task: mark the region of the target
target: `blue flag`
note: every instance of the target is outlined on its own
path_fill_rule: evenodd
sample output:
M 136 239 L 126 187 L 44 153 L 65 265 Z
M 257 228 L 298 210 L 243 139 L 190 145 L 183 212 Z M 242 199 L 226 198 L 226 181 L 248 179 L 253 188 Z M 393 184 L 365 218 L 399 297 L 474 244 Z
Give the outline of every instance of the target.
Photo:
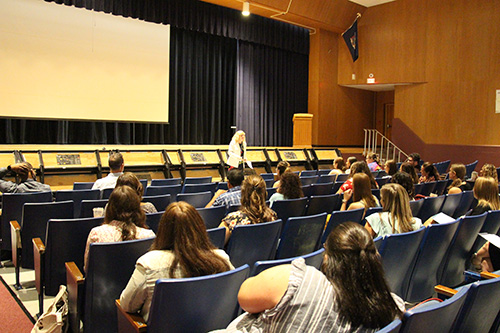
M 356 19 L 349 29 L 346 30 L 342 35 L 347 46 L 351 54 L 354 63 L 357 60 L 359 55 L 358 51 L 358 34 L 357 23 L 357 19 Z

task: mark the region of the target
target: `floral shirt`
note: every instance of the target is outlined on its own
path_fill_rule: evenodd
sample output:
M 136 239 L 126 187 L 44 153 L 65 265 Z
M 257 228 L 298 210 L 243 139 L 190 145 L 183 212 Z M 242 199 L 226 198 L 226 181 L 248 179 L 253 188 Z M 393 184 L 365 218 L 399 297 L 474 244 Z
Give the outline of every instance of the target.
M 246 225 L 255 223 L 245 214 L 245 213 L 240 210 L 236 211 L 229 214 L 221 221 L 228 226 L 229 230 L 233 230 L 236 225 Z M 272 218 L 269 222 L 277 219 L 277 215 L 273 210 L 272 212 Z

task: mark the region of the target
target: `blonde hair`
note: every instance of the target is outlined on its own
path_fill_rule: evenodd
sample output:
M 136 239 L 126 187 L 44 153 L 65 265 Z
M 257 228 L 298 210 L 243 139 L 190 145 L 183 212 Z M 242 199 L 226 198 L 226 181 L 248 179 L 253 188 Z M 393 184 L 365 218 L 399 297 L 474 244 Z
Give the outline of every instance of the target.
M 377 204 L 372 194 L 371 189 L 371 185 L 369 176 L 363 173 L 358 173 L 353 176 L 353 202 L 363 201 L 366 203 L 365 210 L 370 207 L 374 207 L 378 205 Z
M 233 135 L 232 140 L 238 143 L 242 136 L 245 136 L 245 132 L 241 130 L 239 130 Z M 245 138 L 242 142 L 243 145 L 246 146 L 246 140 Z
M 498 176 L 496 168 L 493 164 L 489 164 L 487 163 L 483 165 L 480 172 L 480 176 L 487 177 L 492 177 L 498 184 Z
M 478 201 L 478 206 L 489 206 L 493 210 L 500 210 L 500 204 L 498 182 L 492 177 L 479 177 L 475 182 L 473 190 L 474 196 Z
M 409 203 L 409 197 L 407 192 L 400 184 L 391 183 L 383 186 L 381 190 L 381 198 L 383 211 L 389 212 L 389 222 L 392 224 L 392 233 L 403 233 L 413 231 L 412 222 L 413 218 Z M 396 229 L 396 224 L 398 225 Z

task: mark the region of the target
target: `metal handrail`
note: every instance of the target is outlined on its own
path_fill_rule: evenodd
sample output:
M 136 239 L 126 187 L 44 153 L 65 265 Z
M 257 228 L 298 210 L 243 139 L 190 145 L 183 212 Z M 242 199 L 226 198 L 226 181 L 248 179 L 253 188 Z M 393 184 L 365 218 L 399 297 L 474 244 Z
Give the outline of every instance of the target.
M 364 139 L 364 144 L 363 155 L 366 156 L 370 153 L 375 153 L 379 155 L 379 160 L 383 162 L 392 159 L 397 161 L 395 162 L 401 162 L 402 155 L 404 160 L 408 159 L 408 154 L 407 154 L 381 133 L 375 129 L 364 129 L 365 136 Z

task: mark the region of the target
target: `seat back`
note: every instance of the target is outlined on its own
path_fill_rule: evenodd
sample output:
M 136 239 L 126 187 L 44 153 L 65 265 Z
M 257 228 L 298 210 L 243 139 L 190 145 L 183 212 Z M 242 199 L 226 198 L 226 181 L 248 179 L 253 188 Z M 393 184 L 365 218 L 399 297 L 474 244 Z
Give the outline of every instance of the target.
M 232 212 L 234 212 L 240 209 L 241 205 L 237 204 L 239 205 L 229 205 L 229 207 L 227 209 L 226 215 Z M 267 205 L 267 202 L 266 203 Z
M 377 183 L 380 189 L 383 185 L 384 185 L 388 183 L 391 179 L 391 176 L 383 176 L 385 177 L 376 178 L 375 180 Z
M 108 202 L 108 200 L 106 199 L 101 199 L 99 200 L 82 200 L 81 204 L 81 208 L 80 217 L 83 218 L 93 217 L 93 209 L 99 207 L 104 208 Z
M 211 206 L 213 207 L 205 208 L 198 208 L 196 209 L 203 219 L 205 223 L 206 228 L 208 229 L 217 228 L 226 214 L 226 207 L 224 206 Z
M 273 180 L 274 182 L 274 174 L 272 173 L 261 173 L 260 176 L 265 180 Z
M 94 182 L 74 182 L 73 185 L 73 190 L 83 190 L 92 189 Z
M 295 257 L 287 258 L 283 259 L 269 260 L 257 261 L 254 265 L 251 272 L 250 276 L 254 276 L 269 268 L 280 265 L 289 264 L 294 260 L 300 258 L 304 258 L 306 265 L 312 266 L 320 270 L 321 265 L 323 261 L 324 255 L 325 250 L 322 248 L 318 250 L 308 254 Z
M 380 202 L 380 193 L 381 189 L 380 188 L 378 189 L 371 189 L 371 192 L 373 196 L 375 196 Z
M 169 194 L 171 195 L 171 201 L 175 201 L 176 199 L 177 194 L 181 193 L 182 187 L 182 185 L 171 185 L 167 186 L 148 186 L 145 190 L 145 196 L 153 196 Z
M 465 165 L 466 169 L 466 178 L 470 178 L 472 173 L 475 169 L 478 163 L 478 160 L 475 161 L 469 164 Z
M 327 183 L 332 183 L 332 184 L 336 181 L 337 175 L 335 174 L 331 175 L 326 174 L 322 175 L 319 175 L 319 177 L 317 181 L 318 184 Z
M 406 233 L 389 235 L 384 238 L 380 246 L 379 251 L 384 269 L 386 279 L 392 292 L 396 293 L 398 296 L 403 297 L 406 292 L 409 276 L 414 265 L 420 244 L 423 238 L 425 231 L 424 227 L 418 230 Z
M 1 235 L 2 237 L 1 250 L 11 250 L 11 240 L 10 221 L 15 220 L 21 224 L 22 218 L 23 206 L 25 203 L 48 202 L 52 202 L 52 192 L 40 192 L 36 193 L 3 193 L 2 198 L 2 213 L 0 217 L 1 219 Z
M 199 333 L 225 328 L 236 316 L 238 309 L 237 295 L 241 285 L 248 276 L 249 272 L 249 267 L 245 265 L 234 270 L 212 275 L 191 278 L 173 279 L 161 279 L 157 280 L 154 291 L 148 323 L 148 332 L 188 332 Z
M 217 186 L 217 183 L 204 183 L 202 184 L 188 184 L 184 185 L 182 192 L 183 193 L 199 193 L 203 192 L 210 191 L 213 195 Z
M 307 177 L 316 176 L 318 172 L 316 171 L 318 170 L 302 170 L 300 173 L 300 177 Z
M 149 228 L 155 232 L 155 235 L 158 231 L 159 223 L 164 212 L 165 211 L 158 211 L 160 212 L 146 214 L 146 223 L 149 227 Z
M 349 174 L 338 174 L 336 180 L 337 182 L 342 181 L 340 182 L 344 182 L 349 178 Z
M 453 216 L 459 204 L 463 194 L 461 191 L 461 193 L 451 194 L 447 194 L 444 202 L 441 208 L 441 212 L 450 216 Z
M 475 282 L 470 285 L 465 302 L 457 317 L 453 331 L 454 332 L 491 332 L 495 321 L 500 311 L 500 302 L 498 301 L 500 298 L 500 278 L 493 279 Z
M 497 234 L 500 229 L 500 209 L 495 211 L 489 211 L 480 232 L 484 232 L 492 234 Z M 484 244 L 486 242 L 484 238 L 478 236 L 475 242 L 471 251 L 473 253 L 477 252 Z
M 365 213 L 364 219 L 365 218 L 375 213 L 378 213 L 383 211 L 383 208 L 381 207 L 368 207 Z
M 40 238 L 45 243 L 47 224 L 50 219 L 68 219 L 73 218 L 73 201 L 63 201 L 61 202 L 33 203 L 26 203 L 23 208 L 23 216 L 21 230 L 21 244 L 22 248 L 21 252 L 22 260 L 22 267 L 25 268 L 34 269 L 34 260 L 32 240 L 34 238 Z
M 268 200 L 274 193 L 276 193 L 278 188 L 266 187 L 267 197 Z
M 440 277 L 439 283 L 447 286 L 454 287 L 464 282 L 464 272 L 468 267 L 472 253 L 472 247 L 486 219 L 487 213 L 482 213 L 484 214 L 473 216 L 467 216 L 459 220 L 459 225 L 456 233 L 452 241 L 447 255 L 444 262 L 442 274 Z
M 310 196 L 325 195 L 331 194 L 331 191 L 333 186 L 333 182 L 324 182 L 326 183 L 321 183 L 311 184 L 311 189 Z
M 150 186 L 166 186 L 177 185 L 181 185 L 182 181 L 182 179 L 180 178 L 170 178 L 166 179 L 152 179 L 151 182 Z
M 184 180 L 184 185 L 191 184 L 196 184 L 211 183 L 212 181 L 212 176 L 208 176 L 206 177 L 186 177 Z
M 207 229 L 207 231 L 209 238 L 213 244 L 215 246 L 220 249 L 223 249 L 225 244 L 225 238 L 226 228 L 222 227 L 218 228 Z
M 282 224 L 281 220 L 271 222 L 245 225 L 237 225 L 233 231 L 227 247 L 227 253 L 231 259 L 233 266 L 237 267 L 246 264 L 253 266 L 256 261 L 273 259 L 276 251 L 277 244 L 281 230 Z
M 177 201 L 183 201 L 187 202 L 196 208 L 201 208 L 206 206 L 211 199 L 213 195 L 211 191 L 205 191 L 207 192 L 193 193 L 181 193 L 177 195 Z
M 424 304 L 411 309 L 405 312 L 403 316 L 403 323 L 400 332 L 410 333 L 411 332 L 451 332 L 451 329 L 456 318 L 467 297 L 468 289 L 464 288 L 452 297 L 442 302 L 428 305 Z
M 330 219 L 321 239 L 321 244 L 325 243 L 326 240 L 331 231 L 337 226 L 345 222 L 353 222 L 361 224 L 364 213 L 364 207 L 359 209 L 350 210 L 344 211 L 334 211 L 331 215 Z
M 301 176 L 300 179 L 302 185 L 310 185 L 316 183 L 319 177 L 316 175 L 314 176 Z
M 88 235 L 91 229 L 102 224 L 104 217 L 96 218 L 58 219 L 51 219 L 48 221 L 46 234 L 45 245 L 45 295 L 50 296 L 55 296 L 59 290 L 59 285 L 66 285 L 66 275 L 65 262 L 75 262 L 79 269 L 83 272 L 84 260 L 84 253 Z
M 310 253 L 316 251 L 320 246 L 320 240 L 326 224 L 327 213 L 324 212 L 316 215 L 297 217 L 291 217 L 285 222 L 276 254 L 276 259 L 290 258 Z
M 421 195 L 428 196 L 433 192 L 437 184 L 437 181 L 432 181 L 434 182 L 429 182 L 423 183 L 423 186 L 420 193 Z
M 311 196 L 307 207 L 305 215 L 314 215 L 319 214 L 323 212 L 330 213 L 339 206 L 340 198 L 340 194 L 329 194 L 327 195 Z
M 96 200 L 100 199 L 101 194 L 99 189 L 88 189 L 86 190 L 60 190 L 55 192 L 55 202 L 72 200 L 74 203 L 74 210 L 73 217 L 80 217 L 81 205 L 82 200 Z
M 383 328 L 377 331 L 379 333 L 396 333 L 400 332 L 400 331 L 402 324 L 401 320 L 397 319 L 396 319 Z
M 136 240 L 111 243 L 92 243 L 89 248 L 88 267 L 85 282 L 85 293 L 84 330 L 87 332 L 117 332 L 117 317 L 115 305 L 115 300 L 119 298 L 123 290 L 126 286 L 134 270 L 137 259 L 148 251 L 153 242 L 153 238 Z
M 420 199 L 422 200 L 414 200 L 410 201 L 410 208 L 412 212 L 412 216 L 417 217 L 415 216 L 419 216 L 420 211 L 424 202 L 424 200 Z
M 446 160 L 448 161 L 439 162 L 434 164 L 437 170 L 440 175 L 446 173 L 451 162 L 451 160 Z
M 373 239 L 374 243 L 377 250 L 378 251 L 380 251 L 381 246 L 383 242 L 384 238 L 383 236 L 379 236 Z
M 342 185 L 343 185 L 344 181 L 341 181 L 337 180 L 333 185 L 331 192 L 332 193 L 337 193 Z
M 319 175 L 317 176 L 325 175 L 329 175 L 329 173 L 330 173 L 332 169 L 319 169 L 317 173 Z
M 427 197 L 423 200 L 423 204 L 419 212 L 418 217 L 420 217 L 423 222 L 424 222 L 429 218 L 440 212 L 441 208 L 446 197 L 443 195 L 444 196 L 431 197 Z
M 474 199 L 473 191 L 464 191 L 462 197 L 458 206 L 454 214 L 453 215 L 454 218 L 458 218 L 464 215 L 469 211 Z
M 169 194 L 165 194 L 163 195 L 149 196 L 145 196 L 142 198 L 142 202 L 148 202 L 152 203 L 155 207 L 157 211 L 165 211 L 167 206 L 170 204 L 171 200 L 171 195 Z
M 414 184 L 414 191 L 415 195 L 420 194 L 422 194 L 423 186 L 424 188 L 424 183 L 419 183 L 421 184 Z
M 308 199 L 305 196 L 304 198 L 281 200 L 275 201 L 272 206 L 272 210 L 273 210 L 277 213 L 279 220 L 286 221 L 290 217 L 295 217 L 304 215 Z
M 312 187 L 311 186 L 313 185 L 303 185 L 302 187 L 301 185 L 303 193 L 304 197 L 305 197 L 309 198 L 311 195 L 312 191 Z
M 114 190 L 114 188 L 106 188 L 101 190 L 101 199 L 109 199 L 109 198 L 111 194 Z
M 226 190 L 230 189 L 228 187 L 228 182 L 219 182 L 218 181 L 216 190 L 220 190 L 220 189 L 228 191 Z
M 443 195 L 448 183 L 448 180 L 438 180 L 434 189 L 434 193 L 438 195 Z
M 437 285 L 439 269 L 457 229 L 459 224 L 457 220 L 453 222 L 442 224 L 433 224 L 426 228 L 424 236 L 420 245 L 416 260 L 409 281 L 408 290 L 404 299 L 409 302 L 414 302 L 421 301 L 432 296 L 434 292 L 434 286 Z

